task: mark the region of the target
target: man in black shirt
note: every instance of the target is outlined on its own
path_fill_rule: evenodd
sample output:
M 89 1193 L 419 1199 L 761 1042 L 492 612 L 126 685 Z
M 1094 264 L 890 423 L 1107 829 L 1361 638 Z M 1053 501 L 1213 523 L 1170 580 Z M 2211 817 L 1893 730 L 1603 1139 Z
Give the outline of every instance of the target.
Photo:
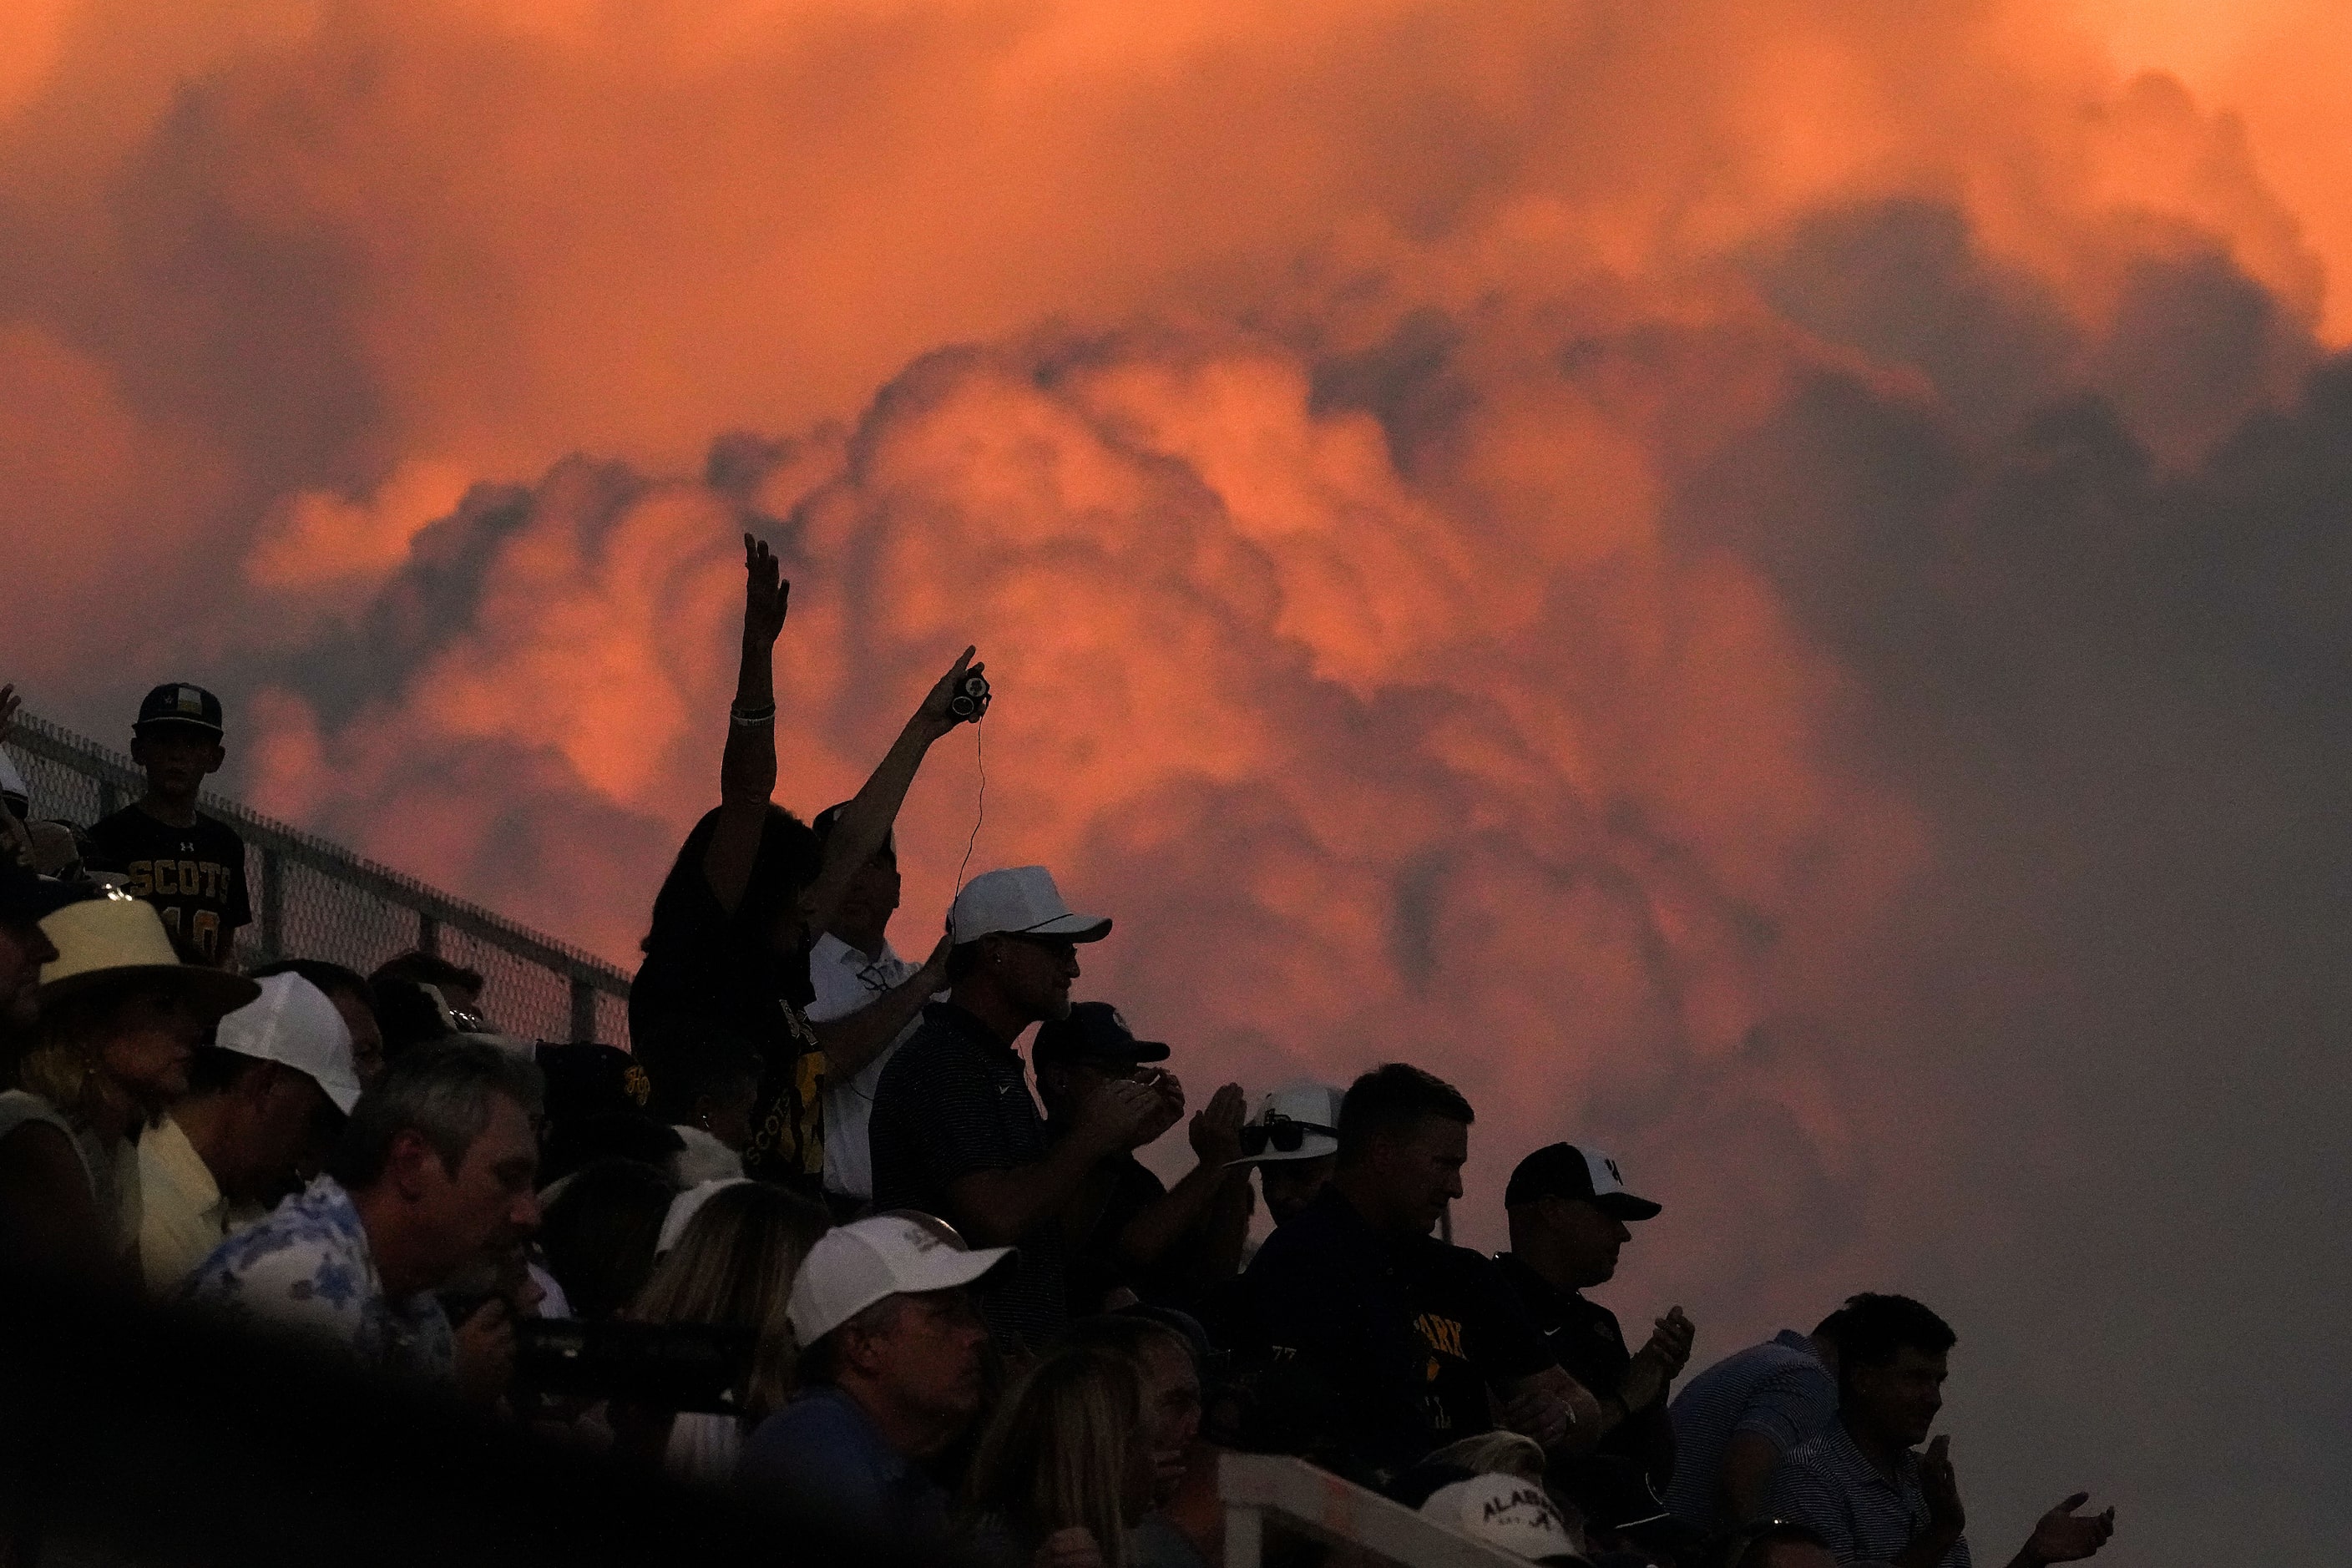
M 1325 1191 L 1268 1238 L 1248 1268 L 1244 1355 L 1255 1364 L 1254 1406 L 1241 1436 L 1253 1446 L 1298 1453 L 1370 1485 L 1382 1485 L 1439 1447 L 1503 1424 L 1564 1453 L 1589 1448 L 1598 1415 L 1591 1397 L 1561 1371 L 1489 1258 L 1437 1241 L 1429 1234 L 1460 1192 L 1473 1110 L 1456 1090 L 1420 1068 L 1391 1063 L 1359 1078 L 1341 1104 L 1336 1170 Z
M 168 682 L 151 690 L 142 703 L 133 731 L 131 755 L 147 775 L 147 792 L 140 801 L 99 821 L 89 829 L 90 868 L 127 875 L 127 892 L 155 906 L 168 930 L 189 956 L 219 968 L 230 965 L 236 931 L 251 922 L 244 843 L 234 829 L 196 811 L 199 786 L 225 762 L 222 705 L 211 692 L 193 685 Z
M 1067 1267 L 1071 1315 L 1085 1318 L 1130 1303 L 1119 1292 L 1157 1304 L 1191 1308 L 1202 1291 L 1237 1275 L 1252 1208 L 1240 1135 L 1247 1103 L 1239 1084 L 1228 1084 L 1192 1121 L 1190 1134 L 1197 1163 L 1171 1192 L 1126 1148 L 1116 1150 L 1096 1165 Z M 1052 1142 L 1071 1129 L 1087 1101 L 1111 1081 L 1133 1081 L 1152 1089 L 1162 1103 L 1143 1142 L 1150 1142 L 1183 1115 L 1184 1093 L 1175 1075 L 1152 1066 L 1171 1055 L 1168 1045 L 1137 1040 L 1116 1008 L 1106 1002 L 1074 1003 L 1066 1018 L 1041 1023 L 1032 1046 L 1032 1062 Z
M 1513 1250 L 1498 1258 L 1502 1272 L 1541 1331 L 1555 1361 L 1600 1400 L 1602 1437 L 1579 1471 L 1602 1493 L 1648 1492 L 1662 1498 L 1673 1476 L 1674 1437 L 1665 1395 L 1690 1355 L 1695 1330 L 1677 1306 L 1668 1310 L 1640 1352 L 1629 1354 L 1615 1314 L 1581 1293 L 1614 1277 L 1620 1247 L 1632 1238 L 1627 1225 L 1654 1218 L 1662 1205 L 1626 1191 L 1616 1162 L 1603 1152 L 1561 1142 L 1536 1151 L 1516 1167 L 1505 1194 Z
M 950 914 L 950 998 L 926 1006 L 922 1026 L 893 1055 L 877 1085 L 868 1130 L 877 1211 L 911 1208 L 949 1220 L 974 1247 L 1018 1247 L 1019 1257 L 994 1273 L 980 1293 L 981 1310 L 1001 1349 L 1013 1356 L 1043 1352 L 1067 1328 L 1066 1245 L 1081 1228 L 1081 1207 L 1092 1172 L 1108 1156 L 1139 1146 L 1167 1126 L 1165 1102 L 1151 1087 L 1127 1079 L 1109 1080 L 1077 1107 L 1068 1133 L 1049 1142 L 1013 1042 L 1034 1022 L 1068 1016 L 1078 945 L 1108 935 L 1110 920 L 1071 912 L 1042 866 L 983 873 L 962 889 Z

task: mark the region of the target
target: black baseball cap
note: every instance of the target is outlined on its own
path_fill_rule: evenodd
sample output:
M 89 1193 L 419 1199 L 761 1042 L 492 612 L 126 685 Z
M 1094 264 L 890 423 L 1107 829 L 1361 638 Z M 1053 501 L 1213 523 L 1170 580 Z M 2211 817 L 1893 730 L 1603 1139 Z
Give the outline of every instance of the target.
M 1634 1195 L 1626 1189 L 1616 1161 L 1604 1152 L 1561 1142 L 1541 1148 L 1523 1159 L 1511 1173 L 1505 1194 L 1506 1209 L 1555 1196 L 1592 1202 L 1604 1212 L 1620 1220 L 1637 1221 L 1652 1218 L 1663 1211 L 1660 1204 Z
M 186 683 L 173 682 L 154 687 L 141 703 L 133 733 L 141 733 L 163 725 L 184 725 L 219 736 L 224 733 L 223 709 L 217 698 L 207 689 Z
M 0 856 L 0 921 L 11 924 L 35 924 L 57 910 L 89 898 L 89 892 L 36 873 L 10 857 Z
M 1165 1060 L 1172 1054 L 1166 1044 L 1138 1040 L 1115 1007 L 1100 1001 L 1074 1003 L 1067 1018 L 1041 1023 L 1032 1049 L 1033 1060 L 1041 1065 L 1048 1060 L 1125 1066 Z

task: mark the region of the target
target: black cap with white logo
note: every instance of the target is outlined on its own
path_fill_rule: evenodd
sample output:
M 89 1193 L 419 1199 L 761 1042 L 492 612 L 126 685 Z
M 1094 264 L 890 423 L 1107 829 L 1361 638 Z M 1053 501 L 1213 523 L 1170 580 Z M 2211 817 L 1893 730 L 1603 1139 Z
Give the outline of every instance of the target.
M 1619 1220 L 1644 1221 L 1663 1212 L 1660 1204 L 1634 1195 L 1626 1189 L 1616 1161 L 1602 1151 L 1559 1142 L 1538 1150 L 1522 1160 L 1513 1173 L 1506 1188 L 1505 1202 L 1507 1209 L 1553 1196 L 1589 1201 Z
M 133 733 L 143 734 L 162 726 L 179 725 L 208 732 L 216 738 L 224 733 L 223 709 L 217 698 L 202 687 L 174 682 L 157 686 L 150 691 L 141 704 Z

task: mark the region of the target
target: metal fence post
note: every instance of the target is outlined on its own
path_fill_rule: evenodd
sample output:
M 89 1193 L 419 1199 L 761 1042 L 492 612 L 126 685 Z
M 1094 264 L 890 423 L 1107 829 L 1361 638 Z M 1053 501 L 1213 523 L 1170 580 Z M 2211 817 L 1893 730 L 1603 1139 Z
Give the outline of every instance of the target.
M 571 1041 L 574 1043 L 595 1041 L 596 1037 L 596 989 L 584 974 L 575 972 L 571 978 L 570 996 L 571 1007 Z
M 274 847 L 263 847 L 260 852 L 262 878 L 260 917 L 260 942 L 266 961 L 274 962 L 286 956 L 284 935 L 284 858 Z
M 419 910 L 417 918 L 417 951 L 428 955 L 438 956 L 440 922 L 433 914 Z

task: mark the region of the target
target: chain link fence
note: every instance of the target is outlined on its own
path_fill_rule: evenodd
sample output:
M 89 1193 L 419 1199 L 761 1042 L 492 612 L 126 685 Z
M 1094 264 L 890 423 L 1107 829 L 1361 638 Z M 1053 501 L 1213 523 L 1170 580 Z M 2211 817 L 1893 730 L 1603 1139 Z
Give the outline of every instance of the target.
M 482 1010 L 501 1028 L 520 1037 L 627 1045 L 627 974 L 583 951 L 542 935 L 216 795 L 205 794 L 201 809 L 232 826 L 244 838 L 254 921 L 238 931 L 234 955 L 244 968 L 288 957 L 327 959 L 366 973 L 398 953 L 419 949 L 483 973 Z M 62 820 L 83 827 L 144 795 L 144 778 L 126 756 L 29 713 L 19 713 L 6 746 L 28 784 L 32 818 Z

